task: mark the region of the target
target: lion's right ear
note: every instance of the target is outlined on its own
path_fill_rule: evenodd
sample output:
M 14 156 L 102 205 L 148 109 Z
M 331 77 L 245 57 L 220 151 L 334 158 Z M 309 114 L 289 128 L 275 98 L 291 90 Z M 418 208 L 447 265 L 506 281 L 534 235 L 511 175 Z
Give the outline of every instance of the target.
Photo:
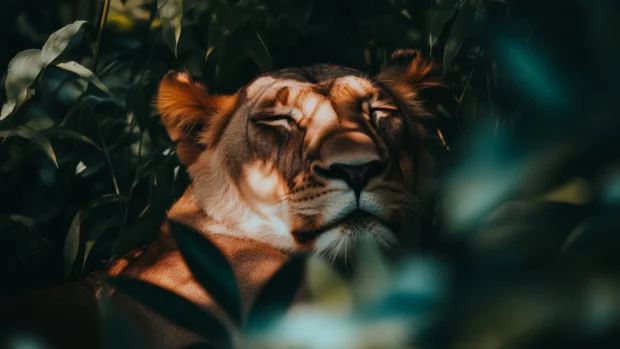
M 182 163 L 189 165 L 193 163 L 208 144 L 208 140 L 203 135 L 203 131 L 211 127 L 234 102 L 234 96 L 209 95 L 207 88 L 199 82 L 195 81 L 186 73 L 171 71 L 161 81 L 157 97 L 157 109 L 171 139 L 177 143 L 177 155 Z

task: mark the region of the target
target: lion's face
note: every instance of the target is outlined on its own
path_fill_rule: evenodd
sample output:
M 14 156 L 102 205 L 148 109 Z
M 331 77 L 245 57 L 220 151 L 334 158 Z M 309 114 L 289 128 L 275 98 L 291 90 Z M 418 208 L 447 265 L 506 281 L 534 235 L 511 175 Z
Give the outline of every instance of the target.
M 412 233 L 405 230 L 421 210 L 420 196 L 428 182 L 430 160 L 423 146 L 424 133 L 418 122 L 421 112 L 416 96 L 416 84 L 422 86 L 424 77 L 432 67 L 418 56 L 403 64 L 388 67 L 383 74 L 371 79 L 354 70 L 336 66 L 324 65 L 275 71 L 259 77 L 232 96 L 210 96 L 203 87 L 182 73 L 170 73 L 162 82 L 158 99 L 159 111 L 174 140 L 178 140 L 178 155 L 187 164 L 192 180 L 194 196 L 210 218 L 203 228 L 207 231 L 244 236 L 266 242 L 281 249 L 314 249 L 333 258 L 346 254 L 355 238 L 369 237 L 386 247 L 398 244 L 399 235 Z

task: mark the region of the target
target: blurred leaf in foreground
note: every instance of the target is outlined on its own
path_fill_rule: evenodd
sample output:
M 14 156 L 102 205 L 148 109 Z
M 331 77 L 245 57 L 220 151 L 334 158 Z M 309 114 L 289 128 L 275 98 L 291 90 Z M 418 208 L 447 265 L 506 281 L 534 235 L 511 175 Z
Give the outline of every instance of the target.
M 279 269 L 263 287 L 256 298 L 252 306 L 248 316 L 247 327 L 248 331 L 260 331 L 268 328 L 281 318 L 288 310 L 294 299 L 297 297 L 305 275 L 305 264 L 307 259 L 305 255 L 297 255 L 292 257 Z
M 198 232 L 182 224 L 172 221 L 168 221 L 173 235 L 183 257 L 195 278 L 203 287 L 237 324 L 241 324 L 242 314 L 242 308 L 240 292 L 236 282 L 235 276 L 230 265 L 225 257 L 208 239 Z
M 124 293 L 158 313 L 175 324 L 223 345 L 224 349 L 230 347 L 231 337 L 227 328 L 222 324 L 218 318 L 202 309 L 197 305 L 186 299 L 172 292 L 147 282 L 141 280 L 123 276 L 107 278 L 107 282 L 116 289 Z

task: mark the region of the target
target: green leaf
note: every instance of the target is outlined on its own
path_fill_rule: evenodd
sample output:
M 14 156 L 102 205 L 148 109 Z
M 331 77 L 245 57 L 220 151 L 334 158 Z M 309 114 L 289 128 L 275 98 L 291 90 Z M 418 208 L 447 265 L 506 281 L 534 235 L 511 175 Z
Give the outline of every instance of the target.
M 405 3 L 401 0 L 389 0 L 390 4 L 396 8 L 401 14 L 410 20 L 412 20 L 411 16 L 408 10 L 407 9 L 407 4 Z
M 99 150 L 102 150 L 92 139 L 75 131 L 60 127 L 49 128 L 42 131 L 41 132 L 45 135 L 49 137 L 65 137 L 75 139 L 90 144 Z
M 86 218 L 86 214 L 82 211 L 79 211 L 73 219 L 69 229 L 65 238 L 64 248 L 63 249 L 65 279 L 69 276 L 72 270 L 79 251 L 80 245 L 81 225 Z
M 46 66 L 54 62 L 67 48 L 70 42 L 80 31 L 87 22 L 85 21 L 75 21 L 75 22 L 64 27 L 51 34 L 42 48 L 41 57 L 42 63 Z
M 56 64 L 56 66 L 60 68 L 74 73 L 84 78 L 90 82 L 102 91 L 108 93 L 110 93 L 104 84 L 100 80 L 92 71 L 76 62 L 72 61 L 68 61 L 70 62 L 65 62 Z
M 93 209 L 113 203 L 119 202 L 124 200 L 124 197 L 122 195 L 114 194 L 106 194 L 104 195 L 91 201 L 87 206 L 89 210 Z
M 223 347 L 231 347 L 231 337 L 227 328 L 213 315 L 205 311 L 197 305 L 185 298 L 177 294 L 155 285 L 138 279 L 122 276 L 118 276 L 106 279 L 108 283 L 120 291 L 128 295 L 153 310 L 167 319 L 174 324 L 212 340 L 223 344 Z
M 208 239 L 198 232 L 182 224 L 173 221 L 169 221 L 171 230 L 181 253 L 189 268 L 196 279 L 237 324 L 241 324 L 242 314 L 242 305 L 240 292 L 233 271 L 226 258 Z
M 102 222 L 95 225 L 94 227 L 89 233 L 86 240 L 83 260 L 82 267 L 84 269 L 89 255 L 92 249 L 100 237 L 110 228 L 119 227 L 123 224 L 123 220 L 119 216 L 114 216 Z
M 151 117 L 151 105 L 144 91 L 144 86 L 139 84 L 134 84 L 129 87 L 126 92 L 125 101 L 127 107 L 133 114 L 139 126 L 141 131 L 147 131 L 151 138 L 156 138 L 158 134 L 158 129 L 162 126 L 156 123 L 155 118 Z
M 31 49 L 20 52 L 10 61 L 5 87 L 7 91 L 7 101 L 3 106 L 0 116 L 0 120 L 5 118 L 16 110 L 26 101 L 34 95 L 34 91 L 32 86 L 45 68 L 59 57 L 68 46 L 71 40 L 80 30 L 87 21 L 77 21 L 60 29 L 52 34 L 48 39 L 41 50 L 35 49 Z
M 15 224 L 26 227 L 28 231 L 34 230 L 33 229 L 36 223 L 30 218 L 25 216 L 19 215 L 7 215 L 5 216 L 0 216 L 0 227 L 2 226 L 11 225 L 15 225 Z
M 209 24 L 208 31 L 208 36 L 207 40 L 208 46 L 205 56 L 205 63 L 213 51 L 223 42 L 224 36 L 220 28 L 218 17 L 218 12 L 214 11 L 211 15 L 211 20 Z
M 168 157 L 160 151 L 155 151 L 149 158 L 144 161 L 138 166 L 135 181 L 133 184 L 134 185 L 148 176 L 156 172 L 159 167 Z
M 163 29 L 164 39 L 170 48 L 177 57 L 177 48 L 181 33 L 181 29 L 183 10 L 183 0 L 158 0 L 158 9 Z
M 470 0 L 462 4 L 456 16 L 456 18 L 450 30 L 450 34 L 445 45 L 443 62 L 444 74 L 451 69 L 452 63 L 463 43 L 470 35 L 474 23 L 476 11 L 478 7 L 478 1 Z
M 261 331 L 267 329 L 284 315 L 297 295 L 305 274 L 306 255 L 300 254 L 294 256 L 274 274 L 270 280 L 264 285 L 253 304 L 248 317 L 248 329 L 251 331 Z
M 246 44 L 246 48 L 249 54 L 257 64 L 259 67 L 261 72 L 266 72 L 272 70 L 273 66 L 273 61 L 271 56 L 263 40 L 257 31 L 254 31 L 254 35 L 250 35 L 247 39 Z
M 0 116 L 0 120 L 2 120 L 19 108 L 22 104 L 34 95 L 34 90 L 32 86 L 40 75 L 44 65 L 41 59 L 41 50 L 35 49 L 29 49 L 19 53 L 9 62 L 7 77 L 5 83 L 5 87 L 7 95 L 7 101 L 3 106 Z
M 149 217 L 138 221 L 133 224 L 125 231 L 123 233 L 118 240 L 112 252 L 113 256 L 117 257 L 121 257 L 135 248 L 151 243 L 157 237 L 161 227 L 161 223 L 163 218 L 154 214 Z M 162 217 L 166 211 L 162 209 Z
M 458 9 L 459 0 L 438 0 L 436 8 L 432 12 L 430 23 L 429 34 L 430 32 L 429 42 L 432 49 L 441 35 L 445 24 L 453 17 Z
M 6 138 L 14 136 L 19 136 L 30 140 L 46 154 L 54 163 L 57 168 L 58 166 L 57 159 L 48 138 L 44 134 L 35 131 L 25 126 L 21 126 L 17 129 L 4 131 L 0 131 L 0 138 Z
M 211 20 L 209 24 L 207 42 L 208 40 L 208 46 L 204 61 L 206 61 L 215 49 L 225 45 L 227 39 L 248 21 L 248 17 L 243 14 L 242 9 L 237 6 L 222 4 L 217 4 L 214 9 L 211 15 Z

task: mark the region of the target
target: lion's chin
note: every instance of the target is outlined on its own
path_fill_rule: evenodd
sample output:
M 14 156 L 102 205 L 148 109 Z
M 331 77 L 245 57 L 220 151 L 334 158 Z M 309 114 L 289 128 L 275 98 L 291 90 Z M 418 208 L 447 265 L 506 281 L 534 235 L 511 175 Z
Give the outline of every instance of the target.
M 393 230 L 386 224 L 382 221 L 372 216 L 364 215 L 353 215 L 328 229 L 317 238 L 315 248 L 316 252 L 326 257 L 329 261 L 334 262 L 341 260 L 345 261 L 351 257 L 354 249 L 360 240 L 365 240 L 373 242 L 380 248 L 386 250 L 392 249 L 396 244 L 396 236 Z

